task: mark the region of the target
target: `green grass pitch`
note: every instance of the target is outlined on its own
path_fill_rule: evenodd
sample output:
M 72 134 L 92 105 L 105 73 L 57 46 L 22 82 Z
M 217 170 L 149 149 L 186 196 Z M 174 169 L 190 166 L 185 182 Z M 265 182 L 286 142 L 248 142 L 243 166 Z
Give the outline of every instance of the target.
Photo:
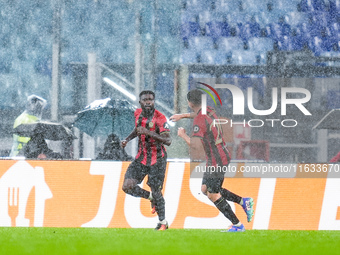
M 268 230 L 249 230 L 243 233 L 226 233 L 219 230 L 187 229 L 171 229 L 162 232 L 151 229 L 115 229 L 93 228 L 8 228 L 2 227 L 0 231 L 0 255 L 23 254 L 64 254 L 79 254 L 83 255 L 90 254 L 173 254 L 230 254 L 234 255 L 243 254 L 309 254 L 340 254 L 340 231 L 290 231 Z

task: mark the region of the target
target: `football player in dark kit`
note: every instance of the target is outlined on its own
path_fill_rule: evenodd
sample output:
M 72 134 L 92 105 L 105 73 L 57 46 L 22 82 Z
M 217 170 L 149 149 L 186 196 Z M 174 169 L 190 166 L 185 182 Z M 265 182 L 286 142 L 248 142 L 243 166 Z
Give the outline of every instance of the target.
M 165 218 L 165 201 L 162 194 L 162 191 L 166 168 L 167 160 L 167 153 L 164 145 L 170 146 L 171 142 L 170 132 L 166 117 L 154 107 L 155 99 L 155 95 L 153 91 L 145 90 L 140 93 L 139 98 L 140 108 L 135 111 L 135 128 L 127 138 L 122 141 L 122 147 L 124 148 L 128 142 L 138 136 L 138 151 L 135 159 L 129 166 L 125 175 L 122 189 L 126 193 L 136 197 L 142 197 L 151 201 L 151 212 L 153 213 L 157 212 L 159 221 L 155 229 L 160 231 L 168 229 L 168 223 Z M 151 192 L 145 190 L 138 186 L 148 174 L 147 184 L 151 188 Z
M 197 149 L 200 142 L 200 139 L 203 145 L 207 162 L 207 169 L 214 167 L 217 169 L 226 166 L 230 163 L 230 156 L 225 144 L 221 126 L 215 123 L 213 119 L 218 119 L 214 108 L 208 107 L 207 108 L 206 114 L 202 114 L 201 103 L 202 92 L 197 89 L 188 92 L 187 97 L 189 107 L 193 110 L 193 113 L 176 114 L 170 117 L 170 120 L 177 121 L 183 118 L 194 118 L 193 125 L 193 133 L 191 139 L 186 133 L 184 128 L 178 128 L 178 134 L 188 145 L 192 149 Z M 234 202 L 241 205 L 247 215 L 247 221 L 250 222 L 253 216 L 253 198 L 243 198 L 222 187 L 224 179 L 224 171 L 204 171 L 201 189 L 215 205 L 220 212 L 233 224 L 227 232 L 241 232 L 245 231 L 244 225 L 239 220 L 232 210 L 227 200 Z

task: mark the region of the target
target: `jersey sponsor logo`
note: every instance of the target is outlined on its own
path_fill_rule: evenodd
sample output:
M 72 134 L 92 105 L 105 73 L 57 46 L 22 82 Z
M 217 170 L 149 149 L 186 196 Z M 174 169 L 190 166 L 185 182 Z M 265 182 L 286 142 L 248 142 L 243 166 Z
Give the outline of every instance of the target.
M 194 133 L 196 133 L 200 131 L 200 129 L 198 125 L 195 125 L 193 128 Z
M 152 122 L 151 123 L 150 121 L 149 126 L 151 129 L 154 125 L 154 123 Z

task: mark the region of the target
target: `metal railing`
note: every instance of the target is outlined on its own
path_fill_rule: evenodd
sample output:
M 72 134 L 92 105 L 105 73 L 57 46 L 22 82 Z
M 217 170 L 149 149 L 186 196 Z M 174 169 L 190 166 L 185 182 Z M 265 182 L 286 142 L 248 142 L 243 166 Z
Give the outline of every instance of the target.
M 104 69 L 110 73 L 110 75 L 112 75 L 119 84 L 121 86 L 125 89 L 132 89 L 134 92 L 135 88 L 135 85 L 131 82 L 127 80 L 127 79 L 104 64 L 102 63 L 97 63 L 97 66 Z M 170 116 L 174 114 L 174 109 L 172 109 L 165 104 L 165 103 L 160 100 L 156 100 L 155 102 L 156 106 L 161 108 L 162 112 L 164 112 L 167 116 L 171 115 Z M 131 99 L 122 93 L 122 97 L 123 95 L 127 100 L 131 100 Z

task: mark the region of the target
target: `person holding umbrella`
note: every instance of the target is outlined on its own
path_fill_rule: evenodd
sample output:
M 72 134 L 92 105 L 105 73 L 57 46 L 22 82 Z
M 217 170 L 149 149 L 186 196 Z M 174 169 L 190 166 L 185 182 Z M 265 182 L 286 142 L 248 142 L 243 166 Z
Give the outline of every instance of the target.
M 49 149 L 45 140 L 56 141 L 60 141 L 64 142 L 70 146 L 73 139 L 77 139 L 77 137 L 73 135 L 72 131 L 61 123 L 56 123 L 44 121 L 38 121 L 31 123 L 23 123 L 19 125 L 13 129 L 13 133 L 21 137 L 30 137 L 29 141 L 24 145 L 17 155 L 24 156 L 31 159 L 33 158 L 44 159 L 61 159 L 65 158 L 69 159 L 71 155 L 68 155 L 72 149 L 65 146 L 63 149 L 63 155 L 60 154 Z
M 146 90 L 139 93 L 139 101 L 141 108 L 137 109 L 134 114 L 135 118 L 135 127 L 128 137 L 120 143 L 124 149 L 128 142 L 137 137 L 138 137 L 138 151 L 134 161 L 129 166 L 126 172 L 122 188 L 124 192 L 132 196 L 145 198 L 150 200 L 152 209 L 151 210 L 152 213 L 157 212 L 159 221 L 155 229 L 162 231 L 168 229 L 168 223 L 165 218 L 165 201 L 162 194 L 162 191 L 167 162 L 167 154 L 164 145 L 170 146 L 171 142 L 170 132 L 166 117 L 154 107 L 155 101 L 155 95 L 153 91 Z M 148 174 L 148 181 L 147 183 L 151 189 L 151 192 L 148 191 L 138 186 L 146 176 Z
M 14 123 L 13 128 L 13 129 L 17 127 L 22 124 L 34 123 L 40 121 L 42 114 L 42 112 L 47 103 L 46 104 L 46 100 L 36 95 L 31 95 L 27 97 L 26 109 L 22 114 L 17 117 Z M 10 157 L 14 157 L 17 156 L 21 149 L 27 144 L 30 139 L 30 137 L 26 137 L 17 135 L 18 134 L 13 134 L 13 143 L 10 155 Z
M 133 159 L 131 156 L 126 153 L 125 149 L 121 147 L 121 142 L 119 138 L 116 134 L 110 134 L 105 142 L 103 151 L 99 153 L 96 159 L 99 160 L 109 160 L 128 161 L 132 161 Z
M 43 134 L 39 133 L 41 134 L 36 134 L 32 136 L 30 140 L 28 142 L 19 153 L 19 155 L 23 154 L 23 156 L 27 159 L 63 159 L 62 155 L 59 153 L 53 151 L 53 150 L 49 149 L 47 144 L 44 138 Z

